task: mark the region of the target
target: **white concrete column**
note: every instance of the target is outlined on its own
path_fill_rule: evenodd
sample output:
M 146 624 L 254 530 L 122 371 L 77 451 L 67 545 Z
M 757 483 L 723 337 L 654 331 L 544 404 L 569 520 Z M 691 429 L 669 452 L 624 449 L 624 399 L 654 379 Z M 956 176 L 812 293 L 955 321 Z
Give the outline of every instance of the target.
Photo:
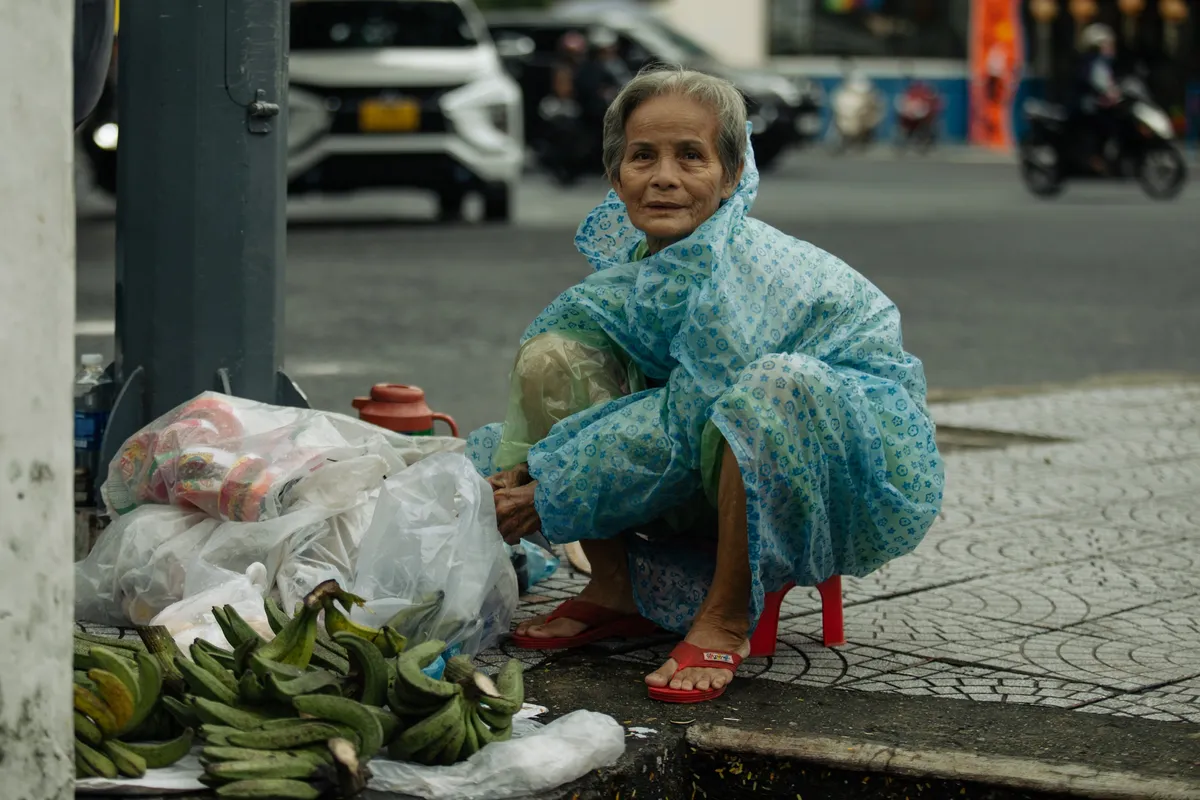
M 0 2 L 0 222 L 0 788 L 2 797 L 25 800 L 67 800 L 72 797 L 74 772 L 71 668 L 73 607 L 73 482 L 72 403 L 75 227 L 73 189 L 72 0 L 4 0 Z

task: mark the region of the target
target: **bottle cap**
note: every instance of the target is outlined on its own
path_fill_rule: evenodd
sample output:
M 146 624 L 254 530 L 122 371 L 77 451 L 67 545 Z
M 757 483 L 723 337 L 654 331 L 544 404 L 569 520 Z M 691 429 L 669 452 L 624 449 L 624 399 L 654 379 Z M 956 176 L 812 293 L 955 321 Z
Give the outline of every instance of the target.
M 83 366 L 103 366 L 104 359 L 102 354 L 86 354 L 81 356 L 81 362 Z

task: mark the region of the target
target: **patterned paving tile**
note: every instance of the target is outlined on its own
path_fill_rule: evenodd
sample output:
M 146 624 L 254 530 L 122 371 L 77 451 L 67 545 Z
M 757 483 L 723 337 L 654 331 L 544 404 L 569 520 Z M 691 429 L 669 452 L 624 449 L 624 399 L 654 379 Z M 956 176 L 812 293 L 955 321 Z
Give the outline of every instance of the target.
M 1061 564 L 1044 568 L 985 577 L 912 595 L 911 600 L 924 611 L 963 615 L 1054 629 L 1067 627 L 1126 611 L 1158 600 L 1187 597 L 1200 593 L 1200 574 L 1179 570 L 1168 570 L 1124 565 L 1102 560 Z
M 968 663 L 990 663 L 1004 667 L 1011 663 L 1020 664 L 1020 641 L 1044 630 L 1033 626 L 967 616 L 957 612 L 923 608 L 910 596 L 866 603 L 846 610 L 845 624 L 847 640 L 856 644 L 926 659 L 945 659 Z M 781 629 L 818 641 L 821 635 L 820 615 L 806 615 L 781 623 Z
M 979 667 L 944 664 L 934 662 L 856 680 L 843 684 L 844 688 L 856 690 L 942 697 L 988 702 L 998 702 L 1071 708 L 1112 697 L 1112 692 L 1090 684 L 1020 674 Z
M 1142 693 L 1117 695 L 1079 709 L 1091 713 L 1103 713 L 1139 717 L 1156 720 L 1186 722 L 1200 724 L 1200 679 L 1193 679 Z
M 1200 592 L 1200 538 L 1192 537 L 1173 540 L 1158 546 L 1151 546 L 1111 553 L 1108 558 L 1115 563 L 1155 569 L 1176 570 L 1183 574 L 1193 576 Z

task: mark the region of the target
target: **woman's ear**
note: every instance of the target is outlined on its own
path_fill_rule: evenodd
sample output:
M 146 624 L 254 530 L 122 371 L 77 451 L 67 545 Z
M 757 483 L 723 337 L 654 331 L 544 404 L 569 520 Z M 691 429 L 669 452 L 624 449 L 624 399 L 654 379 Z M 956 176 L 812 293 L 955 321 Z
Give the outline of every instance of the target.
M 744 169 L 744 162 L 737 169 L 731 180 L 728 174 L 725 184 L 722 188 L 722 199 L 727 200 L 732 197 L 740 183 Z

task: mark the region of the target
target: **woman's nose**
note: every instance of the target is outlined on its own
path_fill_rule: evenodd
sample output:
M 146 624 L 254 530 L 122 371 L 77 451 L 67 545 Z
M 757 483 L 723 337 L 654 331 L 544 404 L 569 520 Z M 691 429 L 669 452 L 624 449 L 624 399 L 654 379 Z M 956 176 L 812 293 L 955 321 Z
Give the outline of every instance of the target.
M 660 159 L 657 163 L 651 178 L 651 185 L 657 189 L 666 189 L 678 186 L 679 182 L 679 170 L 673 159 Z

